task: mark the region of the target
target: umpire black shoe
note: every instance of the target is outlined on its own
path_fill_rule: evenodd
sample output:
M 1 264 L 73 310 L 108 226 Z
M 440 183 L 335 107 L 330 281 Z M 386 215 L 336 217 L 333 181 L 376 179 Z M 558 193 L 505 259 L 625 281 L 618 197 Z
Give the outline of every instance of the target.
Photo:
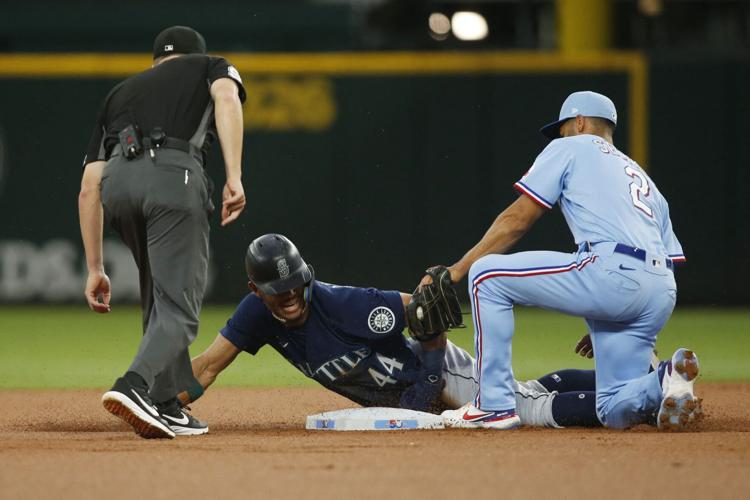
M 105 409 L 132 426 L 136 434 L 147 439 L 165 438 L 172 439 L 176 435 L 161 416 L 149 397 L 146 388 L 133 385 L 123 377 L 117 379 L 112 389 L 103 395 L 102 402 Z
M 188 407 L 183 407 L 177 397 L 162 403 L 157 403 L 156 407 L 159 411 L 161 416 L 167 423 L 175 435 L 183 436 L 184 435 L 200 435 L 208 433 L 209 429 L 208 424 L 197 419 L 187 412 Z

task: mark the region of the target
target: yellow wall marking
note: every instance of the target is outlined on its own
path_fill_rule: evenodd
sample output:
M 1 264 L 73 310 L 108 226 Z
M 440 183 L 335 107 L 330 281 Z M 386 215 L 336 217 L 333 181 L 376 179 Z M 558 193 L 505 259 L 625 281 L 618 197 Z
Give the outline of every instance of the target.
M 646 165 L 648 145 L 647 93 L 648 66 L 643 55 L 637 52 L 606 51 L 575 54 L 563 54 L 555 52 L 445 52 L 289 53 L 222 53 L 246 76 L 274 75 L 278 76 L 291 75 L 339 76 L 459 74 L 503 73 L 508 74 L 543 74 L 589 72 L 622 72 L 628 75 L 630 156 L 642 165 Z M 152 65 L 149 54 L 68 53 L 62 54 L 0 54 L 0 78 L 121 78 L 138 72 Z
M 244 83 L 247 92 L 246 111 L 243 115 L 245 129 L 280 132 L 294 130 L 303 130 L 315 132 L 325 131 L 331 127 L 336 117 L 336 105 L 333 88 L 330 79 L 319 76 L 296 76 L 292 78 L 283 76 L 246 77 Z

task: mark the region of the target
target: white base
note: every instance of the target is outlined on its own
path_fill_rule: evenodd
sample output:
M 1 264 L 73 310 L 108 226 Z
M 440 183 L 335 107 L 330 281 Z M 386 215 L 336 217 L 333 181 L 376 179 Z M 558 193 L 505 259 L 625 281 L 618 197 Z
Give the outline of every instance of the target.
M 397 408 L 374 407 L 372 408 L 355 408 L 326 412 L 308 416 L 306 423 L 306 430 L 353 431 L 374 431 L 429 429 L 444 429 L 442 416 L 429 413 Z

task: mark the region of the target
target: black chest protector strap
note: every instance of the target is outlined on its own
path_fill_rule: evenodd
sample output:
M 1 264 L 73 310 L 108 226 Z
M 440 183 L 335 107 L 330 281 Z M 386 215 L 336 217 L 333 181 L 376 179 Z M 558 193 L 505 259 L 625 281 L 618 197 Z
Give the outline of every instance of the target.
M 213 122 L 214 112 L 214 105 L 213 100 L 210 100 L 199 124 L 194 134 L 188 142 L 194 146 L 199 150 L 202 150 L 210 124 Z

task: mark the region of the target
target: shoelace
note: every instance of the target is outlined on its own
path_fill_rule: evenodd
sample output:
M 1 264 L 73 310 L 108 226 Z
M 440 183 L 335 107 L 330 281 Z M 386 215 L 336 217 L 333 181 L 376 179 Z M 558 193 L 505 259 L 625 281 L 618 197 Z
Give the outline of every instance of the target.
M 167 405 L 153 405 L 158 412 L 177 418 L 181 418 L 183 413 L 188 413 L 184 410 L 188 410 L 190 409 L 187 405 L 183 406 L 179 399 Z

